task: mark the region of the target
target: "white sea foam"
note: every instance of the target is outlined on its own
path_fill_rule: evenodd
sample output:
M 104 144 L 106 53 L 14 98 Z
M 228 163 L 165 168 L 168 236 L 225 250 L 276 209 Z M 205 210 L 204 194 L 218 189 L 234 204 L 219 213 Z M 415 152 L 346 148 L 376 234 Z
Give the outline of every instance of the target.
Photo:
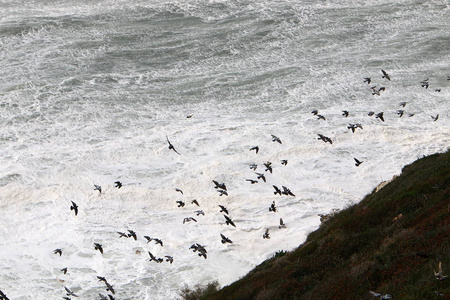
M 407 0 L 373 6 L 359 1 L 329 1 L 323 4 L 282 2 L 208 1 L 165 2 L 104 0 L 97 3 L 69 1 L 30 3 L 8 2 L 1 22 L 0 59 L 0 220 L 0 288 L 12 299 L 54 299 L 64 296 L 65 285 L 83 298 L 92 299 L 107 292 L 95 276 L 105 276 L 117 291 L 117 299 L 174 299 L 182 286 L 218 280 L 221 286 L 236 280 L 277 251 L 295 249 L 320 223 L 318 215 L 356 203 L 382 181 L 400 173 L 402 167 L 422 156 L 449 149 L 449 110 L 448 51 L 449 7 L 445 1 L 426 2 L 420 7 Z M 268 181 L 252 185 L 245 179 L 257 179 L 250 165 L 255 162 Z M 157 257 L 174 256 L 174 264 L 149 262 L 148 250 Z M 289 187 L 296 197 L 273 195 L 273 185 Z M 207 247 L 207 260 L 188 249 L 195 242 Z M 211 180 L 227 183 L 229 196 L 219 196 Z M 218 205 L 226 205 L 236 228 L 227 225 Z M 139 240 L 120 238 L 117 231 L 135 230 Z M 371 85 L 386 87 L 379 97 L 371 94 Z M 384 112 L 385 122 L 367 115 L 369 111 Z M 164 246 L 146 242 L 145 235 L 162 239 Z M 364 128 L 353 133 L 346 127 L 351 123 L 360 123 Z M 318 133 L 332 138 L 333 145 L 318 140 Z M 272 161 L 273 174 L 264 171 L 263 162 Z M 324 122 L 310 113 L 315 108 L 327 118 Z M 221 244 L 220 232 L 231 239 L 234 244 Z M 381 68 L 389 71 L 392 82 L 381 78 Z M 78 217 L 70 210 L 71 200 L 79 205 Z M 166 134 L 180 154 L 168 150 Z M 419 82 L 429 77 L 430 89 L 422 89 Z M 94 249 L 94 242 L 103 244 L 104 255 Z M 282 145 L 271 141 L 271 134 L 281 137 Z M 184 217 L 194 217 L 197 221 L 183 224 Z M 281 216 L 288 228 L 277 228 Z M 363 77 L 372 77 L 372 85 L 364 84 Z M 118 179 L 124 184 L 120 190 L 113 186 Z M 58 247 L 64 251 L 62 257 L 52 252 Z M 102 185 L 102 194 L 94 190 L 94 184 Z M 273 200 L 278 212 L 268 212 Z M 257 145 L 261 148 L 258 154 L 248 149 Z M 268 227 L 271 239 L 261 238 Z M 401 119 L 397 114 L 398 108 L 406 111 Z M 364 162 L 356 168 L 354 156 Z M 350 112 L 349 118 L 342 117 L 342 109 Z M 178 208 L 176 201 L 184 201 L 186 206 Z M 289 160 L 286 166 L 281 165 L 282 158 Z M 206 215 L 195 216 L 200 208 Z M 65 276 L 59 269 L 68 267 Z M 190 204 L 194 198 L 201 206 Z M 435 123 L 431 115 L 440 115 Z M 405 109 L 398 105 L 407 101 Z

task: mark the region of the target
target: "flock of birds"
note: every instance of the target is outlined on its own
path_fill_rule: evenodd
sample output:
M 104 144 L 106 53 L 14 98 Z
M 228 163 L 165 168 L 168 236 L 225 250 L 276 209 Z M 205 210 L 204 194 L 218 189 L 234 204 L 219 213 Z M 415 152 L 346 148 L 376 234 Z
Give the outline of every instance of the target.
M 273 166 L 272 162 L 268 161 L 263 163 L 265 168 L 263 172 L 256 172 L 258 165 L 253 163 L 248 166 L 255 172 L 256 179 L 252 178 L 246 179 L 250 184 L 256 184 L 261 180 L 266 183 L 266 174 L 273 172 Z M 100 299 L 114 300 L 116 291 L 112 285 L 107 281 L 105 277 L 97 276 L 97 278 L 105 284 L 107 295 L 99 294 Z M 198 243 L 194 243 L 187 249 L 196 252 L 199 257 L 208 258 L 206 246 Z M 156 257 L 148 250 L 149 257 L 149 261 L 158 263 L 167 262 L 172 264 L 174 260 L 173 256 L 167 254 L 163 257 Z M 236 228 L 235 222 L 230 218 L 228 209 L 223 205 L 219 204 L 219 213 L 223 214 L 225 224 Z M 273 185 L 274 191 L 274 195 L 282 195 L 295 197 L 295 194 L 287 187 Z M 228 191 L 225 183 L 220 183 L 216 180 L 212 180 L 214 187 L 220 196 L 228 196 Z M 127 238 L 138 239 L 136 232 L 128 228 L 127 232 L 117 231 L 119 238 Z M 78 297 L 78 295 L 69 288 L 64 286 L 66 295 L 61 298 L 67 300 L 71 300 L 71 297 Z M 149 244 L 153 241 L 162 247 L 164 243 L 161 239 L 148 236 L 143 236 Z M 443 280 L 448 277 L 443 275 L 441 263 L 439 262 L 438 271 L 434 271 L 435 275 L 438 280 Z M 372 94 L 379 96 L 381 92 L 385 91 L 386 87 L 371 86 Z M 350 124 L 346 127 L 355 133 L 357 129 L 363 130 L 362 124 Z M 221 244 L 231 244 L 234 242 L 222 233 L 220 233 Z M 384 112 L 376 113 L 372 111 L 367 115 L 374 116 L 384 123 Z M 326 143 L 333 144 L 332 139 L 322 134 L 318 134 L 318 139 Z M 389 294 L 383 295 L 376 292 L 370 291 L 373 296 L 383 299 L 390 299 L 393 297 Z M 76 217 L 79 212 L 79 206 L 72 200 L 70 208 Z M 104 250 L 102 244 L 98 243 L 94 243 L 92 247 L 102 255 Z M 326 117 L 320 114 L 317 109 L 310 112 L 320 120 L 326 121 Z M 168 149 L 174 151 L 176 154 L 181 155 L 176 149 L 167 136 Z M 194 217 L 188 216 L 183 219 L 183 224 L 197 221 Z M 267 211 L 277 213 L 277 208 L 274 200 Z M 282 145 L 281 139 L 275 135 L 271 135 L 271 141 Z M 270 235 L 269 228 L 265 228 L 262 239 L 270 239 Z M 278 229 L 282 229 L 288 227 L 280 217 Z M 382 77 L 390 82 L 391 78 L 386 71 L 382 70 Z M 420 83 L 423 88 L 428 89 L 429 85 L 428 78 Z M 115 181 L 113 186 L 119 190 L 124 185 L 119 181 Z M 0 289 L 0 300 L 8 300 L 9 298 Z M 63 252 L 62 248 L 58 248 L 53 251 L 56 255 L 62 256 Z M 258 154 L 260 149 L 259 146 L 253 146 L 249 150 Z M 184 207 L 186 203 L 180 200 L 176 200 L 177 207 Z M 342 116 L 346 118 L 351 114 L 348 110 L 342 110 Z M 94 189 L 102 194 L 102 186 L 94 184 Z M 359 166 L 364 162 L 354 157 L 355 166 Z M 198 216 L 205 214 L 203 210 L 197 210 L 193 212 Z M 366 77 L 363 81 L 368 84 L 372 83 L 372 78 Z M 283 159 L 280 164 L 286 166 L 288 163 L 288 159 Z M 404 111 L 399 109 L 397 113 L 401 118 L 404 114 Z M 201 206 L 195 198 L 190 204 Z M 68 267 L 60 269 L 63 274 L 67 274 Z M 431 116 L 434 122 L 438 120 L 439 113 L 435 116 Z M 176 188 L 175 191 L 183 194 L 182 189 Z M 407 102 L 401 102 L 400 106 L 405 107 Z M 436 89 L 439 93 L 442 89 Z M 415 114 L 409 114 L 410 118 Z M 450 75 L 446 80 L 450 80 Z M 188 118 L 193 117 L 190 114 Z

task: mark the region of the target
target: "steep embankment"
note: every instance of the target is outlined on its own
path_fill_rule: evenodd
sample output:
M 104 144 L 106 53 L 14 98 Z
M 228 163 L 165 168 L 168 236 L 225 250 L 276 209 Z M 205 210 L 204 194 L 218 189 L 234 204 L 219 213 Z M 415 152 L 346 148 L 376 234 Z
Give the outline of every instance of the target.
M 265 261 L 240 280 L 224 288 L 208 298 L 212 300 L 265 299 L 376 299 L 368 291 L 374 291 L 384 294 L 389 293 L 396 299 L 450 299 L 450 153 L 448 152 L 423 158 L 403 168 L 401 175 L 378 191 L 366 196 L 360 203 L 340 212 L 322 224 L 320 228 L 308 236 L 307 241 L 294 251 L 286 253 L 278 253 L 277 257 Z M 444 275 L 449 275 L 446 280 L 438 280 L 434 273 L 437 269 L 440 261 Z

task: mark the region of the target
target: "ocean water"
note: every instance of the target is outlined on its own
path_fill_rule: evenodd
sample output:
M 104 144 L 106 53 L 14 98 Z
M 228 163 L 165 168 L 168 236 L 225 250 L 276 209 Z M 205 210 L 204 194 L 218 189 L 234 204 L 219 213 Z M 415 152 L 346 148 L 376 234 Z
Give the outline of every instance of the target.
M 11 299 L 62 299 L 68 287 L 83 299 L 99 299 L 99 293 L 107 296 L 106 285 L 95 276 L 103 276 L 114 286 L 116 299 L 176 299 L 181 287 L 218 280 L 221 286 L 232 283 L 278 250 L 292 250 L 320 225 L 319 215 L 357 203 L 381 182 L 401 173 L 401 167 L 423 156 L 447 150 L 450 144 L 450 4 L 445 0 L 358 1 L 354 0 L 306 1 L 230 1 L 82 0 L 38 1 L 0 0 L 0 289 Z M 272 185 L 288 187 L 296 196 L 275 195 Z M 188 248 L 196 242 L 206 247 L 207 260 Z M 229 196 L 220 196 L 211 180 L 226 183 Z M 227 225 L 218 205 L 225 205 L 236 227 Z M 173 256 L 173 263 L 149 261 L 148 250 L 157 257 Z M 258 176 L 249 167 L 253 162 L 268 182 L 249 183 Z M 136 231 L 138 239 L 120 238 L 118 232 Z M 386 87 L 379 95 L 372 95 L 371 86 Z M 146 240 L 143 236 L 162 239 L 164 246 Z M 317 140 L 320 133 L 332 139 L 332 144 Z M 222 245 L 220 234 L 227 236 L 234 243 Z M 73 200 L 80 208 L 76 217 L 70 207 Z M 363 125 L 353 133 L 346 127 L 357 123 Z M 271 161 L 274 173 L 265 170 L 263 163 Z M 104 254 L 94 250 L 94 243 L 103 244 Z M 384 112 L 384 121 L 367 114 Z M 167 136 L 180 155 L 168 148 Z M 316 110 L 327 119 L 318 119 L 312 112 Z M 381 69 L 387 71 L 391 80 L 382 77 Z M 182 222 L 187 217 L 194 217 L 198 222 Z M 272 141 L 272 135 L 280 137 L 282 144 Z M 273 200 L 278 211 L 268 211 Z M 277 228 L 282 217 L 287 228 Z M 267 228 L 271 239 L 261 238 Z M 102 194 L 94 189 L 94 184 L 102 186 Z M 120 189 L 114 187 L 115 180 L 123 183 Z M 364 162 L 356 168 L 354 157 Z M 259 145 L 259 154 L 248 149 Z M 63 252 L 61 256 L 52 252 L 59 247 Z M 185 207 L 178 207 L 176 200 L 185 202 Z M 425 79 L 430 87 L 421 87 Z M 371 77 L 370 85 L 362 80 Z M 190 203 L 196 198 L 200 206 Z M 397 110 L 405 110 L 401 118 Z M 67 266 L 67 275 L 60 271 Z

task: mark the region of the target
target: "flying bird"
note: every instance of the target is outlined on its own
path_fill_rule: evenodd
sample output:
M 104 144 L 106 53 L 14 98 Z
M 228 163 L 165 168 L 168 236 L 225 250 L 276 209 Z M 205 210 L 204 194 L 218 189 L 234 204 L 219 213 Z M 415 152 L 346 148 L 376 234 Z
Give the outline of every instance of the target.
M 256 180 L 250 179 L 246 179 L 246 181 L 248 181 L 252 184 L 258 183 L 258 181 Z
M 71 296 L 78 297 L 78 295 L 74 294 L 70 289 L 64 286 L 65 289 L 67 293 L 66 292 L 67 296 Z
M 262 179 L 265 183 L 266 181 L 266 179 L 264 174 L 260 173 L 256 173 L 257 175 L 257 179 Z
M 226 220 L 226 224 L 228 225 L 232 225 L 233 227 L 237 227 L 236 226 L 232 220 L 226 215 L 222 215 L 224 216 Z
M 103 250 L 102 245 L 98 243 L 94 243 L 94 246 L 95 250 L 99 250 L 101 254 L 103 254 Z
M 177 207 L 184 207 L 185 205 L 186 204 L 182 201 L 176 201 L 177 205 L 178 203 Z
M 111 285 L 107 282 L 105 282 L 106 286 L 107 286 L 106 291 L 109 291 L 113 294 L 115 294 L 115 290 L 114 290 L 112 285 Z
M 400 106 L 405 107 L 407 102 L 402 102 L 401 101 Z
M 226 190 L 222 190 L 218 189 L 217 191 L 220 193 L 219 196 L 225 195 L 228 196 L 228 194 Z
M 72 201 L 70 202 L 72 202 L 72 206 L 69 208 L 72 210 L 74 210 L 75 214 L 76 217 L 78 213 L 78 208 L 77 204 Z
M 295 197 L 295 194 L 292 193 L 290 189 L 284 186 L 282 186 L 283 189 L 282 194 L 291 196 Z
M 259 151 L 259 147 L 257 146 L 255 146 L 251 148 L 250 147 L 249 151 L 255 150 L 255 151 L 257 155 Z
M 439 114 L 435 115 L 437 116 L 432 116 L 430 117 L 434 120 L 432 121 L 437 121 L 439 117 Z
M 166 261 L 170 263 L 171 265 L 173 262 L 173 257 L 168 255 L 164 256 L 166 257 Z
M 397 115 L 398 113 L 399 117 L 402 117 L 404 113 L 404 110 L 397 110 Z
M 195 205 L 199 206 L 199 204 L 197 200 L 195 199 L 191 201 L 191 204 L 195 204 Z
M 384 122 L 384 118 L 383 114 L 385 113 L 381 112 L 375 115 L 376 117 L 377 118 L 378 118 L 382 121 Z
M 204 216 L 205 214 L 203 210 L 198 210 L 193 212 L 196 213 L 197 216 L 202 215 Z
M 229 243 L 233 243 L 231 240 L 222 234 L 220 234 L 222 239 L 221 238 L 221 242 L 222 244 Z
M 133 237 L 135 241 L 136 239 L 137 241 L 137 236 L 135 232 L 132 230 L 128 230 L 129 234 L 128 233 L 128 237 Z
M 94 184 L 94 190 L 98 190 L 100 194 L 102 191 L 102 190 L 101 186 L 97 185 Z
M 222 205 L 217 205 L 221 208 L 220 212 L 224 212 L 224 213 L 228 214 L 228 212 L 227 208 Z
M 62 253 L 62 249 L 59 248 L 54 250 L 54 254 L 59 254 L 61 257 Z
M 268 161 L 269 162 L 264 163 L 265 168 L 266 167 L 265 171 L 267 172 L 268 170 L 271 174 L 273 170 L 271 165 L 272 163 Z
M 66 274 L 68 269 L 67 268 L 67 267 L 64 268 L 59 271 L 61 271 L 65 274 Z M 1 298 L 0 297 L 0 299 L 1 299 Z
M 289 160 L 281 160 L 281 164 L 283 165 L 287 165 L 288 161 Z
M 314 115 L 317 115 L 318 114 L 318 110 L 314 110 L 310 112 Z
M 320 121 L 321 118 L 322 120 L 326 120 L 326 118 L 322 115 L 318 114 L 316 115 Z
M 226 191 L 227 189 L 225 183 L 220 183 L 216 182 L 218 181 L 212 180 L 215 186 L 214 188 L 217 189 L 221 189 Z
M 371 78 L 365 77 L 364 80 L 365 83 L 370 84 L 371 82 Z
M 175 191 L 180 192 L 182 195 L 183 193 L 183 191 L 181 189 L 177 188 L 176 187 Z
M 183 224 L 187 222 L 193 221 L 196 222 L 198 221 L 192 217 L 187 217 L 183 219 Z
M 272 212 L 276 212 L 277 211 L 276 208 L 275 202 L 274 200 L 269 208 L 269 211 Z
M 281 191 L 277 186 L 273 185 L 274 190 L 275 188 L 274 195 L 278 194 L 281 195 L 282 195 L 282 192 Z
M 349 116 L 349 112 L 345 110 L 343 112 L 342 110 L 342 114 L 344 117 L 348 117 Z
M 355 166 L 357 166 L 357 167 L 363 163 L 364 162 L 360 161 L 356 158 L 354 158 L 355 162 Z
M 383 74 L 382 78 L 385 78 L 390 81 L 391 80 L 390 77 L 386 71 L 382 70 L 381 71 Z
M 279 137 L 276 136 L 272 134 L 271 137 L 272 135 L 272 141 L 274 142 L 278 142 L 278 143 L 282 144 L 282 143 Z
M 249 165 L 250 169 L 251 169 L 255 171 L 257 168 L 257 164 L 253 164 L 255 163 Z
M 440 260 L 438 264 L 438 269 L 437 271 L 433 269 L 434 273 L 434 274 L 436 278 L 437 279 L 441 281 L 447 278 L 448 277 L 447 275 L 443 275 L 442 272 L 442 263 Z
M 269 233 L 269 229 L 268 228 L 264 231 L 266 232 L 263 234 L 263 239 L 270 239 Z
M 115 185 L 113 186 L 119 189 L 122 187 L 122 183 L 119 181 L 115 181 L 114 183 Z
M 169 145 L 168 147 L 170 151 L 171 150 L 172 150 L 179 155 L 181 154 L 174 148 L 174 147 L 169 140 L 167 134 L 166 137 L 167 141 Z
M 126 233 L 120 232 L 116 232 L 120 235 L 119 238 L 123 237 L 128 238 L 129 237 Z
M 163 243 L 161 239 L 157 238 L 153 238 L 153 239 L 156 243 L 157 244 L 161 244 L 159 245 L 163 246 Z

